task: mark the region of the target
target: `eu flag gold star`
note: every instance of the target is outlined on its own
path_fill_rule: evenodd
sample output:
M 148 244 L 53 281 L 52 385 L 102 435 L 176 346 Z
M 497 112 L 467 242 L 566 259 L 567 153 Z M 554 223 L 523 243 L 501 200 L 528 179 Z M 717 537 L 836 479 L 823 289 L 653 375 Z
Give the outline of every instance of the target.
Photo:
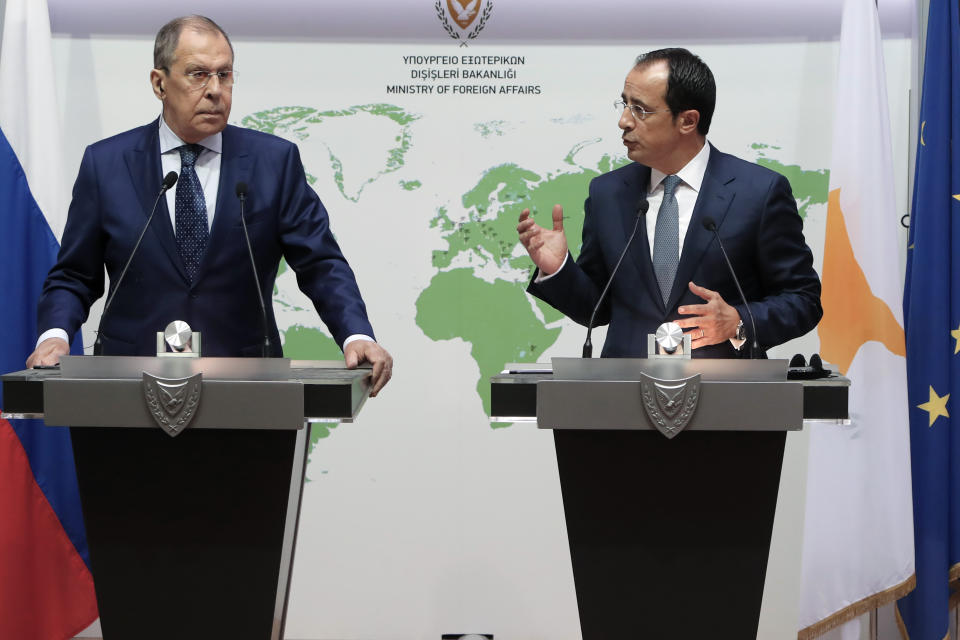
M 955 345 L 955 350 L 954 354 L 960 353 L 960 326 L 955 330 L 951 330 L 951 336 L 957 341 Z
M 919 408 L 929 413 L 929 426 L 932 426 L 937 418 L 941 416 L 949 419 L 949 414 L 946 408 L 950 395 L 949 393 L 942 397 L 939 397 L 932 386 L 929 387 L 929 401 L 925 403 L 918 405 Z

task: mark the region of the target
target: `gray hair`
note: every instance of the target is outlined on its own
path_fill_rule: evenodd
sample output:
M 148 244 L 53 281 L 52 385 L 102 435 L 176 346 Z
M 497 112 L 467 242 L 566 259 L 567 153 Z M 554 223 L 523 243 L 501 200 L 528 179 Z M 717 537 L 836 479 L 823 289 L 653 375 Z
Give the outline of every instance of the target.
M 180 35 L 184 28 L 189 28 L 195 31 L 218 34 L 222 35 L 229 45 L 232 58 L 234 51 L 229 36 L 218 24 L 208 17 L 197 15 L 190 15 L 173 19 L 162 27 L 156 35 L 154 50 L 154 69 L 160 69 L 169 70 L 174 61 L 174 56 Z

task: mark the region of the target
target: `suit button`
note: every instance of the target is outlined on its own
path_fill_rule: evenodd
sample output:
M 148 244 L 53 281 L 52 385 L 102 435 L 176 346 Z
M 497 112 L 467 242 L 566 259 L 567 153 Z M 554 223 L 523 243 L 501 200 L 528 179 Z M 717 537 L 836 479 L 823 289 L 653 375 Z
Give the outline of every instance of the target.
M 193 294 L 190 294 L 191 299 L 196 299 L 200 296 L 196 293 L 191 293 Z

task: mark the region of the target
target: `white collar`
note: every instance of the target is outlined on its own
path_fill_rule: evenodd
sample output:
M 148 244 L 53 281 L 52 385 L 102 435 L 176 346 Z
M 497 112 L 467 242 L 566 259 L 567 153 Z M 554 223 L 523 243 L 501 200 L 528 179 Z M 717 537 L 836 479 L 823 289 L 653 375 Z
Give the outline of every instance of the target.
M 159 133 L 160 153 L 165 154 L 187 144 L 177 136 L 167 124 L 162 114 L 159 120 Z M 198 144 L 208 150 L 218 153 L 222 153 L 222 131 L 205 138 L 199 141 Z
M 676 175 L 681 179 L 683 183 L 690 187 L 696 192 L 700 191 L 708 163 L 710 152 L 710 144 L 706 141 L 701 149 Z M 666 176 L 663 172 L 651 167 L 650 182 L 648 192 L 653 193 L 658 187 Z

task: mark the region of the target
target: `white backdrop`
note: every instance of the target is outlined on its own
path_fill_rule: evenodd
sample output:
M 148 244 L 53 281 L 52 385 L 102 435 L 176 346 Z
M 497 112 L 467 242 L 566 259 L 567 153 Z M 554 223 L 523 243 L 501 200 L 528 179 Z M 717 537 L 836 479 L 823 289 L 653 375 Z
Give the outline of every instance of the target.
M 647 35 L 628 45 L 525 43 L 481 35 L 465 49 L 449 39 L 431 9 L 416 25 L 417 40 L 335 42 L 306 38 L 252 37 L 246 25 L 234 39 L 239 73 L 231 122 L 254 124 L 299 141 L 306 169 L 331 213 L 332 227 L 357 274 L 378 338 L 396 357 L 395 377 L 380 398 L 368 402 L 358 422 L 338 426 L 316 442 L 308 472 L 286 636 L 304 639 L 439 638 L 442 633 L 495 633 L 497 639 L 580 638 L 552 438 L 529 425 L 490 427 L 480 393 L 494 362 L 577 354 L 584 330 L 546 315 L 521 292 L 528 272 L 515 253 L 514 210 L 529 203 L 546 216 L 556 197 L 571 216 L 581 216 L 586 180 L 608 157 L 623 159 L 613 107 L 635 54 L 661 46 L 687 45 L 705 59 L 716 75 L 720 95 L 710 139 L 718 148 L 790 172 L 806 218 L 804 230 L 820 264 L 822 252 L 828 170 L 837 48 L 824 27 L 819 41 L 769 37 L 719 43 L 654 40 Z M 69 175 L 75 175 L 84 145 L 156 118 L 160 107 L 147 86 L 153 36 L 86 35 L 55 20 L 67 7 L 52 0 L 57 76 Z M 806 436 L 790 434 L 760 638 L 795 638 Z M 895 32 L 885 44 L 899 207 L 905 213 L 911 41 Z M 325 331 L 286 273 L 275 300 L 286 341 L 296 344 L 294 357 L 327 356 Z M 388 85 L 501 84 L 540 87 L 537 95 L 418 95 L 387 93 Z M 411 70 L 514 69 L 515 79 L 424 81 L 409 78 Z M 405 64 L 404 56 L 521 56 L 523 65 Z M 781 356 L 817 351 L 815 334 L 777 350 Z M 495 5 L 487 29 L 494 33 L 508 6 Z M 491 249 L 506 241 L 503 255 Z

